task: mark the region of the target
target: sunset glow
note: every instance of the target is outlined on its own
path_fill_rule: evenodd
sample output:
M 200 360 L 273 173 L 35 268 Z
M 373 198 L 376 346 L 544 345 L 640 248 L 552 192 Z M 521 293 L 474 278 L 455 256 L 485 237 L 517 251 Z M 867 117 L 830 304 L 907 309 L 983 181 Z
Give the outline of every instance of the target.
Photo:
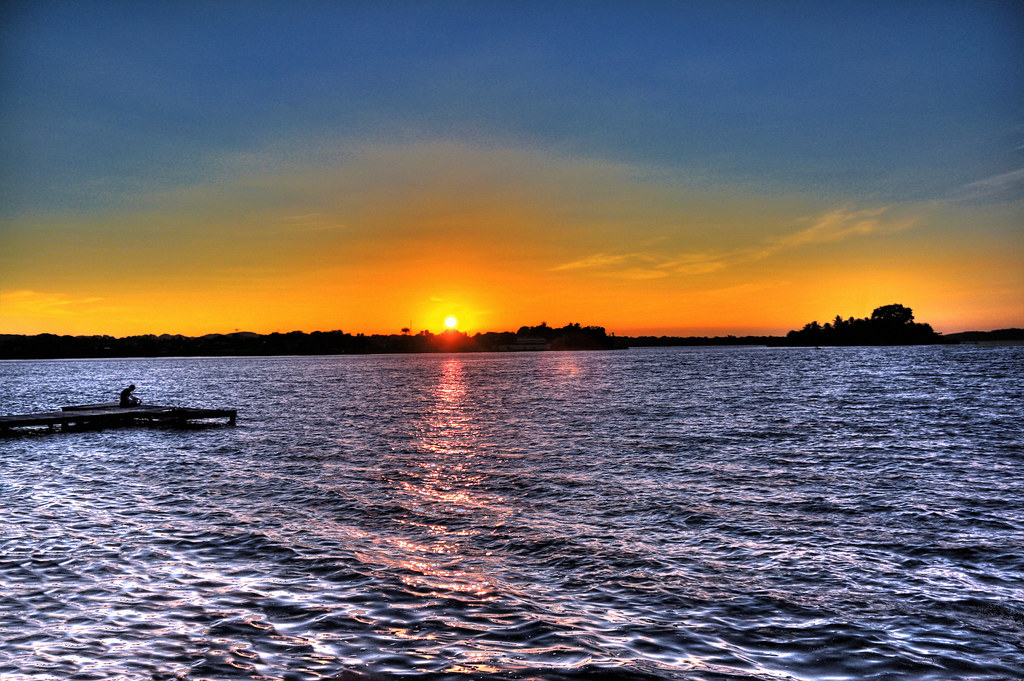
M 259 3 L 243 20 L 226 9 L 146 5 L 131 14 L 109 6 L 23 4 L 7 18 L 2 87 L 4 200 L 0 205 L 0 333 L 133 334 L 342 330 L 367 333 L 437 330 L 437 320 L 465 332 L 513 330 L 524 324 L 596 323 L 620 334 L 780 334 L 811 319 L 867 315 L 876 306 L 900 301 L 942 332 L 1024 326 L 1024 164 L 1020 13 L 1000 3 L 932 6 L 898 3 L 890 9 L 825 4 L 812 13 L 787 3 L 744 6 L 748 16 L 715 5 L 627 4 L 532 6 L 424 4 L 409 12 L 365 5 Z

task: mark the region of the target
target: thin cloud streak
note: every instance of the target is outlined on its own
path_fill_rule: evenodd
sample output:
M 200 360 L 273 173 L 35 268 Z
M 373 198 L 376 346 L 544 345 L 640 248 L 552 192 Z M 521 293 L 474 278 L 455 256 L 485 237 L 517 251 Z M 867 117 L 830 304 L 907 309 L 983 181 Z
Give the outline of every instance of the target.
M 103 297 L 75 297 L 60 293 L 45 293 L 32 290 L 18 290 L 0 295 L 0 308 L 4 308 L 5 314 L 23 314 L 29 316 L 66 316 L 78 314 L 95 309 L 96 305 L 104 301 Z
M 919 220 L 916 216 L 902 219 L 884 220 L 883 215 L 887 212 L 886 208 L 855 210 L 839 209 L 805 220 L 811 222 L 811 226 L 799 231 L 775 240 L 763 249 L 754 255 L 754 259 L 761 259 L 805 245 L 836 242 L 859 236 L 884 235 L 899 233 L 915 226 Z
M 587 257 L 550 268 L 552 272 L 583 270 L 592 270 L 603 271 L 610 275 L 631 280 L 657 279 L 680 274 L 702 274 L 714 272 L 724 267 L 723 256 L 719 255 L 703 253 L 686 254 L 668 259 L 662 256 L 644 252 L 635 252 L 626 254 L 614 254 L 598 253 Z
M 641 256 L 643 254 L 630 254 L 610 255 L 602 253 L 598 253 L 579 260 L 562 264 L 550 269 L 553 271 L 561 271 L 585 269 L 589 269 L 617 264 L 635 257 Z
M 736 250 L 724 253 L 684 253 L 669 258 L 645 252 L 622 254 L 599 253 L 553 267 L 550 271 L 594 270 L 606 276 L 628 279 L 654 279 L 672 275 L 693 276 L 713 273 L 733 266 L 759 261 L 808 245 L 834 243 L 860 237 L 893 235 L 912 228 L 920 222 L 919 216 L 886 219 L 887 208 L 854 210 L 842 208 L 812 217 L 801 219 L 799 223 L 811 223 L 808 227 L 769 241 L 760 248 Z
M 990 177 L 964 185 L 955 199 L 954 203 L 971 203 L 1006 200 L 1019 200 L 1024 197 L 1024 168 Z

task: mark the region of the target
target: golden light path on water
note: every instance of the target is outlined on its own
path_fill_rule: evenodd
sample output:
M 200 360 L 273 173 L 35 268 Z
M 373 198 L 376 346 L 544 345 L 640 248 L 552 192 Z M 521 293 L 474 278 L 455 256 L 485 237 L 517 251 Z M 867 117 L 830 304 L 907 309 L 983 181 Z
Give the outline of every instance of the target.
M 433 391 L 433 403 L 420 432 L 420 439 L 412 446 L 427 455 L 413 465 L 421 467 L 421 475 L 417 480 L 401 482 L 402 492 L 416 499 L 415 506 L 438 508 L 455 517 L 467 514 L 485 514 L 492 517 L 509 514 L 501 505 L 504 499 L 477 492 L 473 489 L 482 482 L 480 474 L 469 472 L 466 463 L 477 455 L 474 446 L 475 432 L 471 417 L 465 413 L 466 389 L 463 379 L 462 361 L 454 356 L 443 363 L 439 381 Z M 430 556 L 446 555 L 455 558 L 461 538 L 478 532 L 470 529 L 451 530 L 442 522 L 423 528 L 431 537 L 431 543 L 403 542 L 403 548 L 423 557 L 419 560 L 404 559 L 400 564 L 418 577 L 406 578 L 410 585 L 421 587 L 425 585 L 437 590 L 433 595 L 441 595 L 447 590 L 468 593 L 487 599 L 494 597 L 491 580 L 484 574 L 445 566 Z
M 431 396 L 432 402 L 411 448 L 425 455 L 411 465 L 421 468 L 418 478 L 400 482 L 401 495 L 413 498 L 413 507 L 442 509 L 444 513 L 455 516 L 481 514 L 496 517 L 510 515 L 502 497 L 476 492 L 472 489 L 481 482 L 481 475 L 468 470 L 466 462 L 476 456 L 474 423 L 465 410 L 467 395 L 462 361 L 455 356 L 445 361 Z M 390 556 L 376 557 L 398 571 L 402 582 L 426 599 L 447 599 L 453 594 L 480 604 L 500 598 L 492 575 L 460 565 L 460 549 L 466 537 L 479 531 L 471 529 L 451 530 L 445 522 L 426 524 L 414 521 L 398 521 L 411 525 L 414 532 L 424 538 L 418 540 L 404 539 L 392 541 L 395 552 Z M 452 673 L 495 673 L 501 670 L 493 665 L 494 651 L 484 650 L 463 650 L 461 663 L 448 667 Z M 389 627 L 388 633 L 413 645 L 418 638 L 424 645 L 421 654 L 426 658 L 435 658 L 438 643 L 436 634 L 407 628 Z M 445 320 L 447 328 L 454 328 L 458 322 L 452 316 Z

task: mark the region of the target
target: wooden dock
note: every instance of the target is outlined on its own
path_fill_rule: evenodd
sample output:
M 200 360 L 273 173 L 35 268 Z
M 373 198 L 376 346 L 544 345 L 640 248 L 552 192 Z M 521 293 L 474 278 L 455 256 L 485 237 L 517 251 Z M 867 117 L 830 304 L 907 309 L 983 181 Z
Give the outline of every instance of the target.
M 0 416 L 0 436 L 7 435 L 26 429 L 44 428 L 50 431 L 69 431 L 90 430 L 141 425 L 159 425 L 183 427 L 193 422 L 224 418 L 228 419 L 228 425 L 235 425 L 237 412 L 233 409 L 214 409 L 144 405 L 121 407 L 116 403 L 65 406 L 59 411 L 20 415 Z

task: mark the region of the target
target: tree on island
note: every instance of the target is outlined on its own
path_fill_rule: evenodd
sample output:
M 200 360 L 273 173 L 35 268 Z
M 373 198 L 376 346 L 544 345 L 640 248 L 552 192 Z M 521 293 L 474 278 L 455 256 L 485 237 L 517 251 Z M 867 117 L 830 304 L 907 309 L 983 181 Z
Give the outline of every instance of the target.
M 852 317 L 846 320 L 837 315 L 834 320 L 823 325 L 816 321 L 809 322 L 800 330 L 791 331 L 786 335 L 787 345 L 808 346 L 899 345 L 932 344 L 943 342 L 941 336 L 935 332 L 929 324 L 915 322 L 912 309 L 901 304 L 892 304 L 875 308 L 869 318 L 856 319 Z
M 912 309 L 899 304 L 890 304 L 874 309 L 870 318 L 872 322 L 876 322 L 882 324 L 898 326 L 905 326 L 913 323 L 914 319 L 914 315 Z
M 521 326 L 516 334 L 516 338 L 542 338 L 548 342 L 548 347 L 553 350 L 590 350 L 611 349 L 615 347 L 615 337 L 609 336 L 605 328 L 600 326 L 583 326 L 579 323 L 570 323 L 560 328 L 552 328 L 542 321 L 539 326 Z

